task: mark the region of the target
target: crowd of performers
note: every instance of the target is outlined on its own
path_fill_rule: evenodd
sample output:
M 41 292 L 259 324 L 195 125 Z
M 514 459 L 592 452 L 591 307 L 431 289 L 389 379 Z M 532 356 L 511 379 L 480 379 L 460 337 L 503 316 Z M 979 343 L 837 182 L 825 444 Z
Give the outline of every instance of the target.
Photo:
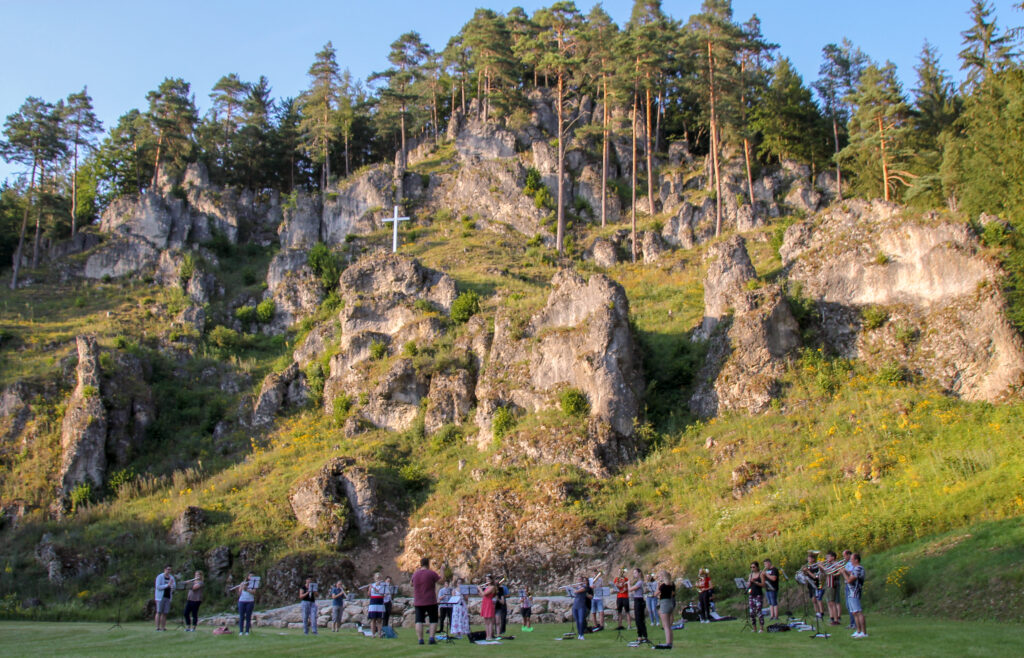
M 520 588 L 515 595 L 496 576 L 488 575 L 481 584 L 469 584 L 459 577 L 446 581 L 429 567 L 429 559 L 424 557 L 411 579 L 418 643 L 435 643 L 438 628 L 450 637 L 460 638 L 470 634 L 469 600 L 472 595 L 481 597 L 480 614 L 484 622 L 483 641 L 491 641 L 506 635 L 510 606 L 518 605 L 524 632 L 532 632 L 533 597 L 529 588 Z M 678 586 L 666 570 L 646 574 L 638 568 L 622 568 L 606 590 L 615 594 L 617 631 L 636 629 L 637 637 L 632 646 L 649 643 L 647 621 L 664 629 L 664 642 L 652 648 L 669 650 L 673 644 L 673 622 Z M 867 637 L 865 619 L 860 600 L 865 574 L 858 552 L 844 551 L 841 562 L 834 551 L 827 552 L 823 561 L 819 561 L 820 551 L 808 551 L 807 562 L 794 576 L 805 587 L 818 619 L 823 619 L 826 603 L 830 625 L 841 625 L 842 601 L 846 602 L 854 639 Z M 754 560 L 745 581 L 751 627 L 756 633 L 765 631 L 765 621 L 779 620 L 779 589 L 787 575 L 766 558 L 763 567 Z M 584 640 L 587 633 L 604 630 L 606 613 L 603 593 L 606 588 L 602 571 L 591 576 L 582 572 L 576 582 L 562 587 L 572 599 L 572 616 L 577 640 Z M 178 583 L 168 566 L 155 578 L 156 630 L 164 632 L 174 589 L 186 589 L 185 631 L 195 632 L 204 587 L 203 572 L 197 571 L 192 579 Z M 385 637 L 390 629 L 392 598 L 398 591 L 391 579 L 377 572 L 370 583 L 359 588 L 369 596 L 367 636 L 377 638 Z M 251 573 L 230 591 L 237 591 L 239 636 L 251 633 L 253 607 L 260 578 Z M 721 619 L 714 611 L 714 585 L 707 568 L 701 568 L 695 586 L 687 580 L 681 581 L 699 593 L 695 612 L 701 624 Z M 318 584 L 308 577 L 297 592 L 301 607 L 303 633 L 317 635 Z M 338 581 L 325 593 L 332 610 L 330 626 L 335 633 L 340 629 L 345 602 L 355 597 Z M 768 614 L 762 612 L 767 602 Z

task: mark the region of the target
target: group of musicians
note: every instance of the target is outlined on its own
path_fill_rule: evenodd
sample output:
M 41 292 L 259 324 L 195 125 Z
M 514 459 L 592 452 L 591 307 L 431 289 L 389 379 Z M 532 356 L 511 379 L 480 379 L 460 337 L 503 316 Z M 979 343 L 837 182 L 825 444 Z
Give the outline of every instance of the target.
M 823 561 L 819 561 L 820 551 L 813 550 L 807 552 L 807 560 L 797 573 L 796 580 L 806 587 L 809 600 L 813 602 L 816 618 L 823 619 L 824 612 L 823 601 L 827 604 L 830 625 L 837 626 L 842 624 L 842 603 L 845 599 L 850 618 L 850 628 L 854 630 L 852 638 L 859 639 L 868 637 L 860 598 L 866 573 L 860 563 L 860 555 L 849 550 L 843 551 L 843 559 L 838 561 L 836 552 L 828 550 Z M 766 598 L 769 608 L 768 620 L 778 620 L 778 596 L 780 585 L 780 577 L 787 577 L 766 558 L 762 568 L 756 560 L 750 564 L 750 572 L 746 579 L 746 587 L 748 595 L 748 611 L 752 628 L 755 632 L 763 632 L 765 627 L 765 617 L 762 610 Z
M 676 585 L 666 570 L 645 575 L 638 567 L 628 571 L 624 566 L 612 581 L 612 588 L 605 588 L 603 571 L 593 575 L 581 574 L 577 582 L 563 587 L 573 600 L 572 613 L 578 640 L 583 640 L 586 633 L 605 629 L 604 592 L 615 590 L 617 630 L 629 630 L 634 623 L 638 635 L 632 646 L 648 643 L 646 619 L 664 629 L 665 641 L 654 649 L 672 648 Z M 511 592 L 502 580 L 489 574 L 480 585 L 468 585 L 457 577 L 446 582 L 430 568 L 426 557 L 412 577 L 418 641 L 424 643 L 425 625 L 429 624 L 429 643 L 434 644 L 437 628 L 457 637 L 469 634 L 468 597 L 481 596 L 480 614 L 484 621 L 484 641 L 490 641 L 505 635 Z M 841 600 L 846 601 L 855 638 L 868 637 L 860 599 L 864 578 L 859 554 L 845 550 L 841 562 L 834 551 L 827 552 L 823 561 L 819 561 L 820 551 L 811 551 L 795 579 L 806 586 L 818 619 L 823 617 L 823 598 L 827 605 L 831 625 L 841 625 Z M 749 616 L 754 631 L 765 631 L 764 601 L 768 602 L 768 620 L 779 620 L 778 594 L 784 574 L 767 558 L 762 566 L 752 561 L 746 583 Z M 156 630 L 164 632 L 174 590 L 188 588 L 185 610 L 185 631 L 195 631 L 204 587 L 202 571 L 196 571 L 192 579 L 178 583 L 168 565 L 155 579 Z M 368 591 L 369 636 L 377 638 L 387 635 L 392 599 L 398 588 L 377 571 L 372 582 L 357 589 Z M 259 578 L 250 572 L 245 580 L 229 590 L 238 592 L 239 635 L 249 635 Z M 317 634 L 317 582 L 308 577 L 298 591 L 304 634 Z M 701 623 L 713 621 L 713 583 L 707 568 L 700 569 L 696 585 L 681 581 L 698 592 L 697 614 Z M 332 608 L 330 627 L 336 633 L 340 628 L 345 601 L 356 597 L 339 581 L 326 592 Z M 517 592 L 524 632 L 532 631 L 532 595 L 526 587 Z M 593 625 L 588 627 L 587 617 L 592 615 Z

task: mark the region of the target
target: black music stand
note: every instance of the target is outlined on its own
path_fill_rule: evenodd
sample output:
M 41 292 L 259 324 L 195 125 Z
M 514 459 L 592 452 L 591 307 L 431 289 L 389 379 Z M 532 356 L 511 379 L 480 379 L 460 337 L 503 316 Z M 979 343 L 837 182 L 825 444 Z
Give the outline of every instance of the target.
M 742 592 L 746 592 L 748 588 L 747 583 L 743 578 L 738 578 L 734 578 L 734 583 L 737 589 Z M 741 632 L 749 629 L 753 631 L 757 630 L 751 626 L 749 610 L 749 600 L 748 603 L 748 610 L 746 615 L 744 615 L 744 624 L 741 628 Z

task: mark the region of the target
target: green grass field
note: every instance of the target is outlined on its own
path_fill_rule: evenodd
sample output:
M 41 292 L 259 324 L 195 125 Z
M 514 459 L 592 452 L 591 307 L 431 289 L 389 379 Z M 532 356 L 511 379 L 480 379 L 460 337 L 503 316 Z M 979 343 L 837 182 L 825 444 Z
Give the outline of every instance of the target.
M 252 636 L 212 636 L 209 626 L 192 635 L 179 631 L 156 633 L 148 623 L 125 624 L 122 629 L 109 630 L 110 624 L 78 623 L 0 622 L 0 653 L 13 656 L 179 656 L 184 655 L 205 656 L 224 655 L 269 656 L 294 655 L 313 656 L 355 652 L 401 656 L 450 654 L 537 656 L 585 651 L 588 656 L 605 656 L 647 652 L 648 648 L 631 649 L 611 631 L 587 636 L 585 642 L 574 640 L 554 641 L 568 625 L 536 625 L 533 634 L 516 633 L 516 639 L 497 646 L 472 646 L 464 640 L 451 645 L 417 646 L 413 630 L 400 628 L 398 640 L 374 640 L 362 637 L 351 631 L 332 633 L 322 629 L 319 637 L 304 637 L 300 632 L 259 628 Z M 684 631 L 676 631 L 673 652 L 687 655 L 746 656 L 804 655 L 849 656 L 1019 656 L 1024 648 L 1024 636 L 1019 625 L 1007 624 L 951 622 L 909 617 L 868 617 L 869 639 L 853 640 L 844 629 L 829 639 L 811 639 L 810 633 L 756 634 L 741 631 L 740 620 L 709 625 L 689 624 Z M 661 641 L 661 629 L 651 628 L 651 640 Z

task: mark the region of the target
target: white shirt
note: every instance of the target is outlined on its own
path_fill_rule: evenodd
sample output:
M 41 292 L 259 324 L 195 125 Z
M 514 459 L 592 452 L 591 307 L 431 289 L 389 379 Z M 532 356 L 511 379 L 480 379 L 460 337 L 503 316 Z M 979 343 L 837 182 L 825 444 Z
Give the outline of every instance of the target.
M 158 601 L 163 599 L 164 590 L 169 587 L 170 589 L 170 595 L 168 599 L 172 597 L 175 586 L 175 580 L 173 575 L 167 576 L 162 572 L 156 577 L 155 584 L 155 593 L 154 598 Z

